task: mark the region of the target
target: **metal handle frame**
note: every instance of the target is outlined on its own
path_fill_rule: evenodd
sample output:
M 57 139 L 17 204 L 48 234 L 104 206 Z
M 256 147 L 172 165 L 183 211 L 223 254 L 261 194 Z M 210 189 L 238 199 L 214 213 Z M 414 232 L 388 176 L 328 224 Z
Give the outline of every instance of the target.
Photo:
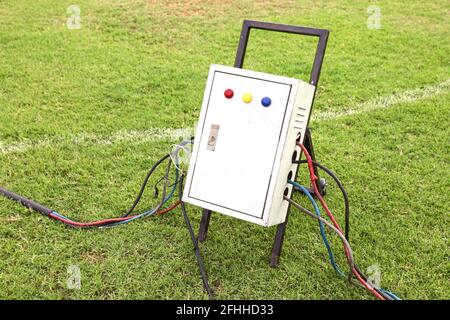
M 280 24 L 248 20 L 244 20 L 242 28 L 234 66 L 238 68 L 242 68 L 244 62 L 246 51 L 251 29 L 255 29 L 302 35 L 306 36 L 319 37 L 318 43 L 312 69 L 311 71 L 309 83 L 317 87 L 320 76 L 322 66 L 326 48 L 329 34 L 329 31 L 325 29 L 320 29 L 298 26 Z

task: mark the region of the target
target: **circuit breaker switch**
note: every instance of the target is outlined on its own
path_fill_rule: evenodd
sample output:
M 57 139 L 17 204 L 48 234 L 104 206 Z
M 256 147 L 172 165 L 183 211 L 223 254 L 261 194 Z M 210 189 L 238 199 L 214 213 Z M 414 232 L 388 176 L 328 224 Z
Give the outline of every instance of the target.
M 211 127 L 207 145 L 207 150 L 214 151 L 216 146 L 217 138 L 220 126 L 217 124 L 212 124 Z

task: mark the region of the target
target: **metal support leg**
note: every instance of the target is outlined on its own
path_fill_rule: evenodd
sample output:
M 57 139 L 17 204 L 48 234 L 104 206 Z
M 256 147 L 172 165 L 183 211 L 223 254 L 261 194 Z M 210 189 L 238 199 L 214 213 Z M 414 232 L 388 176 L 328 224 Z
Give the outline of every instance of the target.
M 289 216 L 289 208 L 287 213 L 285 222 L 278 225 L 272 250 L 271 258 L 269 263 L 270 267 L 276 267 L 278 266 L 285 234 Z
M 206 239 L 210 221 L 210 218 L 212 213 L 211 211 L 207 209 L 203 209 L 202 216 L 200 223 L 198 238 L 198 239 L 200 242 L 204 242 Z

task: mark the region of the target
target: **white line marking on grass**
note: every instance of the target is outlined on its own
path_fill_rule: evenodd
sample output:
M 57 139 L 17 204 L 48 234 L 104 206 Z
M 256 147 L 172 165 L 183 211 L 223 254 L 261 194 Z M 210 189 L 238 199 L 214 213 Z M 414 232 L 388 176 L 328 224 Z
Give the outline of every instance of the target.
M 346 116 L 364 113 L 393 106 L 402 103 L 411 103 L 441 94 L 449 91 L 450 87 L 450 79 L 436 85 L 432 85 L 417 89 L 409 90 L 394 94 L 390 96 L 377 98 L 367 102 L 359 103 L 349 108 L 338 111 L 320 111 L 313 114 L 312 119 L 317 121 L 322 120 L 331 120 Z
M 51 147 L 60 144 L 69 144 L 82 146 L 85 145 L 110 145 L 121 142 L 132 142 L 136 144 L 167 139 L 165 140 L 176 141 L 189 138 L 193 135 L 193 128 L 151 128 L 149 129 L 140 131 L 134 130 L 129 131 L 121 130 L 114 133 L 108 136 L 99 136 L 95 134 L 81 134 L 74 136 L 70 136 L 62 138 L 48 138 L 37 141 L 27 140 L 23 140 L 17 143 L 7 145 L 0 142 L 0 154 L 7 154 L 17 152 L 23 152 L 32 149 Z
M 5 144 L 0 141 L 0 154 L 7 154 L 17 152 L 23 152 L 32 149 L 51 147 L 57 145 L 70 143 L 76 145 L 110 145 L 121 142 L 131 142 L 135 144 L 139 144 L 147 142 L 163 140 L 178 141 L 188 138 L 194 134 L 194 128 L 152 128 L 140 131 L 134 130 L 129 131 L 123 130 L 118 131 L 108 136 L 101 136 L 92 133 L 58 138 L 47 138 L 36 141 L 26 140 L 10 144 Z M 403 103 L 412 103 L 424 99 L 448 92 L 450 88 L 450 79 L 436 85 L 432 85 L 417 89 L 409 90 L 385 97 L 381 97 L 362 103 L 357 104 L 342 111 L 320 111 L 313 114 L 312 121 L 333 120 L 345 116 L 355 115 L 389 107 Z

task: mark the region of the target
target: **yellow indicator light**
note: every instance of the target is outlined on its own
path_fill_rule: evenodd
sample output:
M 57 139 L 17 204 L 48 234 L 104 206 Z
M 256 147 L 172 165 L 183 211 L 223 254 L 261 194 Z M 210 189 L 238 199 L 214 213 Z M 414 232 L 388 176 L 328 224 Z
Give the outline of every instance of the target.
M 245 93 L 242 97 L 242 101 L 246 103 L 250 103 L 252 101 L 252 97 L 251 93 Z

